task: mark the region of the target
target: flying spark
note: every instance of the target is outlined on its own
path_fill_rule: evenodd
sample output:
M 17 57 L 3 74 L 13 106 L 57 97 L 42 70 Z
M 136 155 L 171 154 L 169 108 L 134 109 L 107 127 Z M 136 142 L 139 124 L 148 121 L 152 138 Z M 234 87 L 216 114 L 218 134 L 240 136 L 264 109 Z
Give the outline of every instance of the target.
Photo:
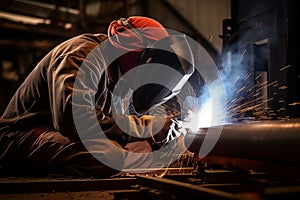
M 300 102 L 295 102 L 288 105 L 292 106 L 299 105 L 300 103 Z
M 279 70 L 282 71 L 290 67 L 292 65 L 288 65 L 283 67 Z

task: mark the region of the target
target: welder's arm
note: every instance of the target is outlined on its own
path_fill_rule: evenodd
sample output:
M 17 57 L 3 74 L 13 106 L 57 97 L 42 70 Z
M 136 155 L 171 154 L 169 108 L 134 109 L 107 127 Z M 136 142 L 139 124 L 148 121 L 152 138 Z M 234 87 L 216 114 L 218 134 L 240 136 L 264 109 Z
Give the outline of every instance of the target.
M 120 145 L 124 146 L 129 142 L 140 140 L 147 140 L 151 143 L 161 144 L 161 142 L 168 142 L 167 136 L 172 134 L 169 127 L 176 127 L 172 119 L 167 119 L 151 116 L 144 116 L 139 118 L 131 115 L 125 115 L 115 116 L 116 119 L 112 116 L 105 115 L 101 108 L 95 106 L 95 96 L 98 90 L 108 91 L 104 83 L 99 84 L 100 78 L 104 74 L 104 70 L 86 61 L 84 65 L 81 65 L 85 59 L 70 55 L 60 58 L 54 63 L 55 67 L 51 68 L 52 70 L 48 72 L 48 83 L 51 109 L 53 120 L 53 127 L 57 130 L 74 141 L 96 138 L 108 138 L 117 141 Z
M 127 139 L 120 129 L 117 128 L 115 121 L 111 116 L 105 115 L 100 106 L 95 105 L 95 98 L 97 91 L 104 92 L 103 96 L 105 96 L 105 92 L 108 92 L 105 81 L 106 79 L 100 83 L 101 77 L 105 74 L 104 64 L 99 54 L 99 59 L 90 61 L 76 55 L 67 55 L 65 56 L 61 56 L 52 63 L 53 66 L 49 68 L 48 77 L 49 98 L 54 128 L 72 141 L 80 141 L 98 138 L 105 138 L 105 131 L 109 136 L 109 138 L 114 140 L 121 144 L 125 144 Z M 98 66 L 95 65 L 96 62 Z
M 76 77 L 84 58 L 80 58 L 76 56 L 69 55 L 67 56 L 61 56 L 52 62 L 47 73 L 47 78 L 49 93 L 49 101 L 52 115 L 53 127 L 62 134 L 67 137 L 73 141 L 77 141 L 81 139 L 78 136 L 72 113 L 72 102 L 73 88 Z M 84 106 L 82 101 L 82 104 L 74 105 L 84 110 L 85 106 L 87 111 L 91 109 L 91 105 Z M 82 117 L 88 117 L 87 114 L 82 113 Z
M 128 142 L 132 142 L 140 140 L 147 140 L 151 144 L 152 148 L 157 149 L 172 141 L 177 138 L 181 135 L 185 135 L 186 131 L 183 127 L 181 122 L 176 119 L 159 117 L 155 116 L 146 115 L 139 117 L 132 115 L 114 115 L 116 116 L 101 121 L 100 124 L 104 127 L 108 127 L 107 129 L 105 128 L 104 132 L 108 138 L 116 141 L 120 144 L 125 146 Z

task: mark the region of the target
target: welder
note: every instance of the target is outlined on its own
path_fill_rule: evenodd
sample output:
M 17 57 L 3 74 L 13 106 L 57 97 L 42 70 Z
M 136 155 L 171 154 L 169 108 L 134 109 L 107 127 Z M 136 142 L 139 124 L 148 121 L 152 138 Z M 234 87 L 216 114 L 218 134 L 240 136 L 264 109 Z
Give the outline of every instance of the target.
M 176 41 L 160 23 L 153 19 L 140 16 L 134 16 L 127 18 L 122 18 L 111 22 L 108 29 L 108 34 L 83 34 L 70 39 L 58 45 L 45 56 L 36 66 L 17 90 L 0 119 L 0 164 L 2 173 L 17 175 L 36 175 L 59 174 L 83 177 L 108 177 L 118 172 L 113 166 L 113 162 L 124 163 L 124 168 L 140 165 L 147 167 L 149 160 L 149 154 L 140 154 L 139 158 L 126 160 L 127 151 L 145 153 L 154 151 L 169 142 L 168 138 L 172 133 L 170 127 L 178 128 L 176 119 L 179 115 L 154 116 L 150 114 L 152 110 L 164 104 L 175 105 L 176 96 L 194 71 L 194 65 L 177 55 L 174 49 L 170 48 L 171 52 L 157 48 L 161 44 L 176 44 Z M 149 83 L 134 89 L 125 112 L 118 105 L 118 95 L 114 95 L 117 85 L 128 89 L 134 81 L 132 74 L 126 78 L 120 78 L 135 67 L 156 63 L 169 66 L 180 73 L 180 76 L 165 76 L 166 80 L 170 79 L 168 87 L 149 81 Z M 148 79 L 161 73 L 159 68 L 155 67 L 150 74 L 144 74 L 144 78 Z M 150 135 L 157 129 L 155 124 L 163 124 L 156 134 Z M 100 162 L 97 156 L 110 163 L 109 164 Z M 96 57 L 92 62 L 86 58 Z M 129 127 L 128 131 L 124 130 L 121 126 Z M 145 133 L 151 134 L 147 137 L 141 137 Z M 95 115 L 96 120 L 88 120 Z M 188 44 L 182 36 L 183 43 Z M 84 126 L 84 131 L 78 130 Z M 103 132 L 99 133 L 99 126 Z

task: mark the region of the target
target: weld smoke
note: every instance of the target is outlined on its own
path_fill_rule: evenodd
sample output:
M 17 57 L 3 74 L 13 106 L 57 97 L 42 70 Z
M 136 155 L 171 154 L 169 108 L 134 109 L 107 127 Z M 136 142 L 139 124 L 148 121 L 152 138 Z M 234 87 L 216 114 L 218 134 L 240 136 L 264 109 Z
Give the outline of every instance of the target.
M 219 72 L 219 77 L 222 81 L 223 86 L 217 81 L 213 80 L 209 81 L 205 81 L 206 84 L 201 90 L 200 96 L 196 98 L 190 97 L 186 98 L 185 103 L 189 110 L 188 117 L 185 121 L 186 121 L 186 127 L 195 130 L 195 131 L 200 128 L 215 126 L 222 124 L 229 123 L 233 121 L 232 116 L 228 116 L 227 113 L 230 112 L 228 108 L 232 100 L 243 94 L 239 93 L 238 92 L 241 87 L 245 85 L 250 85 L 249 80 L 243 79 L 248 72 L 248 71 L 244 64 L 243 64 L 246 59 L 245 51 L 241 53 L 234 53 L 230 52 L 224 56 L 222 67 Z M 224 102 L 224 99 L 221 94 L 225 87 L 226 102 Z M 219 113 L 221 115 L 212 115 L 213 112 Z

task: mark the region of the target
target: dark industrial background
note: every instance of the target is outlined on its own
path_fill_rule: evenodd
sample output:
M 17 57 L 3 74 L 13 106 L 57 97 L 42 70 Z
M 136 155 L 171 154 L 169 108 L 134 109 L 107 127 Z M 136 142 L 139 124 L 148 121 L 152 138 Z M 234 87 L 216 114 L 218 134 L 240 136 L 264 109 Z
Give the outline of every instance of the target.
M 295 1 L 265 0 L 246 1 L 232 0 L 189 0 L 185 1 L 173 0 L 70 0 L 2 0 L 0 6 L 0 114 L 4 111 L 6 105 L 16 89 L 41 58 L 52 48 L 59 43 L 73 36 L 87 32 L 94 33 L 99 32 L 106 33 L 108 25 L 112 20 L 132 15 L 142 15 L 151 17 L 159 21 L 168 28 L 186 33 L 200 43 L 220 66 L 225 67 L 228 53 L 244 52 L 243 56 L 250 59 L 243 59 L 242 66 L 252 73 L 252 81 L 246 84 L 255 85 L 257 81 L 256 77 L 260 74 L 261 79 L 271 85 L 260 90 L 264 97 L 255 103 L 260 104 L 264 101 L 264 106 L 268 111 L 268 118 L 298 117 L 300 113 L 300 94 L 298 90 L 300 82 L 299 61 L 299 41 L 296 30 L 299 19 L 299 7 Z M 246 93 L 247 98 L 256 98 L 254 94 Z M 240 68 L 233 63 L 232 67 Z
M 261 123 L 243 123 L 239 120 L 234 121 L 239 123 L 225 125 L 219 140 L 209 155 L 201 161 L 184 154 L 170 169 L 160 169 L 144 176 L 138 176 L 134 173 L 124 174 L 111 179 L 74 179 L 66 177 L 39 179 L 35 177 L 19 178 L 0 176 L 0 199 L 43 199 L 47 198 L 74 199 L 187 199 L 187 195 L 191 199 L 252 199 L 263 200 L 286 199 L 299 199 L 300 189 L 299 129 L 300 125 L 300 70 L 299 61 L 300 57 L 298 32 L 300 8 L 296 0 L 158 0 L 1 0 L 0 5 L 0 116 L 4 110 L 10 99 L 18 87 L 42 57 L 58 44 L 65 40 L 82 33 L 106 33 L 109 23 L 113 20 L 134 15 L 148 16 L 161 22 L 164 26 L 187 34 L 203 46 L 220 71 L 230 71 L 232 76 L 237 75 L 241 72 L 248 72 L 235 77 L 229 85 L 237 85 L 228 105 L 230 115 L 239 119 L 253 119 Z M 203 128 L 202 135 L 198 133 L 189 150 L 196 155 L 208 130 Z
M 187 1 L 147 0 L 64 0 L 5 0 L 0 3 L 0 83 L 0 113 L 2 113 L 9 99 L 17 87 L 40 59 L 52 48 L 59 43 L 73 36 L 83 33 L 106 33 L 109 23 L 113 20 L 134 15 L 141 15 L 151 17 L 159 21 L 168 28 L 187 33 L 193 38 L 207 42 L 211 36 L 215 37 L 212 41 L 214 54 L 216 54 L 221 45 L 221 40 L 218 35 L 222 29 L 222 19 L 230 17 L 230 7 L 229 0 L 223 1 L 199 1 L 191 0 Z

